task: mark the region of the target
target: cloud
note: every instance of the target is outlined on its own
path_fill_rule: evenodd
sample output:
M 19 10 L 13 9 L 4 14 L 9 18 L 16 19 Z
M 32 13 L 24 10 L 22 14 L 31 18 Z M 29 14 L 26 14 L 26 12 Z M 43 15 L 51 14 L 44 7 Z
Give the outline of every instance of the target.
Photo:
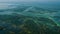
M 37 1 L 41 2 L 45 2 L 48 1 L 46 2 L 55 1 L 60 1 L 60 0 L 0 0 L 0 2 L 22 2 L 20 1 L 25 2 L 30 2 L 28 1 L 32 2 L 30 1 L 36 1 L 37 3 Z

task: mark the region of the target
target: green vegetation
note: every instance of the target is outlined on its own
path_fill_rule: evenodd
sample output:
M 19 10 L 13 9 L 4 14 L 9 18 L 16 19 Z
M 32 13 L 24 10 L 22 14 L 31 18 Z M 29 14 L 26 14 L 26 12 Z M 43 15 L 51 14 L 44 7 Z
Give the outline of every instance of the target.
M 60 27 L 58 26 L 57 25 L 54 21 L 48 18 L 42 17 L 36 17 L 26 16 L 18 14 L 13 14 L 15 15 L 11 14 L 13 15 L 0 15 L 0 22 L 1 26 L 0 24 L 0 30 L 2 34 L 60 34 Z
M 19 5 L 18 7 L 9 9 L 1 10 L 0 11 L 0 34 L 60 34 L 60 26 L 58 26 L 57 22 L 55 22 L 54 20 L 49 17 L 56 18 L 57 21 L 59 21 L 60 19 L 60 17 L 59 16 L 55 16 L 56 12 L 57 12 L 59 11 L 50 10 L 42 8 L 38 8 L 41 6 L 38 7 L 28 6 L 29 5 L 25 6 L 26 5 L 22 6 Z M 58 19 L 57 20 L 57 18 L 58 18 Z

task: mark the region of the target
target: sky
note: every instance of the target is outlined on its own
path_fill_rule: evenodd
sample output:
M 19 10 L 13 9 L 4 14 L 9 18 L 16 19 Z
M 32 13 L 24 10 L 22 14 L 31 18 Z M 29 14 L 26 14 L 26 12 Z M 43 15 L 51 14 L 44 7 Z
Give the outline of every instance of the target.
M 20 1 L 25 2 L 35 2 L 33 1 L 38 2 L 36 1 L 43 2 L 60 2 L 60 0 L 0 0 L 0 2 L 22 2 Z

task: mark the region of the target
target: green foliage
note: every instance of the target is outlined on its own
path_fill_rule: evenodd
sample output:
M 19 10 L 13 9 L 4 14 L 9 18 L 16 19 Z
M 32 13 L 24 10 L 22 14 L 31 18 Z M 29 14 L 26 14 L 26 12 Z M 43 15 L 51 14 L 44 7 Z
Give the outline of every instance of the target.
M 0 15 L 0 23 L 1 25 L 0 30 L 1 30 L 9 34 L 60 34 L 60 30 L 58 25 L 57 27 L 57 24 L 52 20 L 48 18 L 42 17 L 33 17 L 27 16 L 16 14 L 14 15 Z M 47 25 L 47 23 L 48 23 L 48 24 Z M 49 26 L 49 24 L 50 24 L 50 25 Z M 54 26 L 51 26 L 52 25 Z M 3 28 L 3 26 L 4 26 L 4 27 Z

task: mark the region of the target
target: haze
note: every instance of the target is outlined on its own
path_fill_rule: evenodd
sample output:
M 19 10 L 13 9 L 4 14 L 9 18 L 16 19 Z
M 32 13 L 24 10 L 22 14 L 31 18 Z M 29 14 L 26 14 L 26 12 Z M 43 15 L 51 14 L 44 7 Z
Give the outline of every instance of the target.
M 60 0 L 0 0 L 0 2 L 60 2 Z

